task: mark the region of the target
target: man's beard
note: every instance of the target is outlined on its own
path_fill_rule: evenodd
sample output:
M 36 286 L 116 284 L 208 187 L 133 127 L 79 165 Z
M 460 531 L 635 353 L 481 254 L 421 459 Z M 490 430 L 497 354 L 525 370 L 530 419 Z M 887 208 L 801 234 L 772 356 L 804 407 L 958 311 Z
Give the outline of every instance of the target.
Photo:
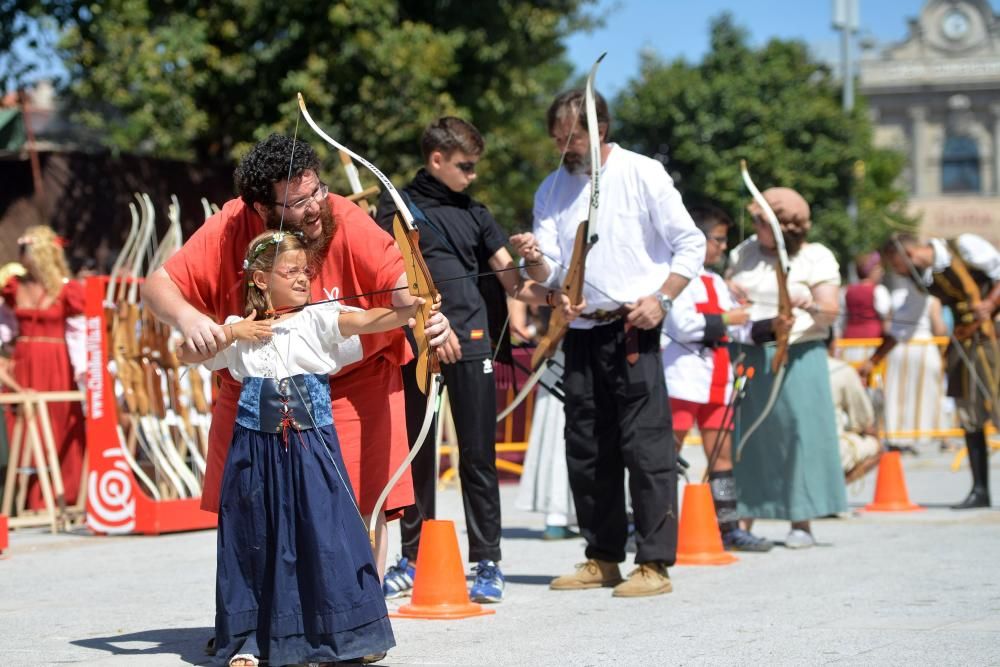
M 322 231 L 320 235 L 314 239 L 304 236 L 303 240 L 309 253 L 315 258 L 316 262 L 321 263 L 335 232 L 337 226 L 332 214 L 328 201 L 324 200 L 319 203 L 320 210 L 317 216 L 320 220 Z M 303 231 L 304 225 L 313 223 L 315 218 L 294 223 L 286 220 L 282 221 L 281 213 L 275 208 L 269 209 L 265 224 L 267 228 L 275 230 L 283 228 L 292 231 Z
M 575 175 L 582 174 L 586 174 L 590 172 L 591 162 L 589 152 L 580 154 L 571 152 L 567 152 L 563 159 L 563 163 L 568 172 Z

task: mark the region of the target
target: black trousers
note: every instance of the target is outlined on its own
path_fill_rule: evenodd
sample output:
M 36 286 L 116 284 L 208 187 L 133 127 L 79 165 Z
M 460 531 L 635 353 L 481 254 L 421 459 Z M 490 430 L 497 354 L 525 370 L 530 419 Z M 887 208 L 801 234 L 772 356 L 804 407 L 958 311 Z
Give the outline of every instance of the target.
M 660 561 L 672 566 L 676 558 L 677 528 L 677 472 L 676 455 L 672 440 L 672 424 L 659 344 L 659 329 L 638 332 L 639 360 L 632 366 L 626 360 L 624 322 L 620 321 L 586 330 L 570 329 L 564 342 L 565 362 L 564 388 L 566 396 L 566 448 L 569 476 L 581 533 L 587 539 L 586 557 L 615 562 L 624 562 L 628 527 L 623 472 L 628 469 L 637 545 L 636 563 Z
M 496 389 L 490 359 L 479 359 L 442 365 L 442 377 L 449 391 L 449 398 L 458 440 L 459 471 L 469 544 L 469 560 L 474 563 L 483 560 L 500 561 L 501 508 L 496 463 Z M 427 437 L 432 441 L 424 445 L 413 462 L 412 471 L 416 505 L 407 509 L 401 522 L 402 542 L 402 555 L 415 561 L 418 551 L 422 520 L 435 518 L 434 500 L 436 480 L 432 429 Z M 414 362 L 403 367 L 408 432 L 411 448 L 423 421 L 427 398 L 416 387 Z

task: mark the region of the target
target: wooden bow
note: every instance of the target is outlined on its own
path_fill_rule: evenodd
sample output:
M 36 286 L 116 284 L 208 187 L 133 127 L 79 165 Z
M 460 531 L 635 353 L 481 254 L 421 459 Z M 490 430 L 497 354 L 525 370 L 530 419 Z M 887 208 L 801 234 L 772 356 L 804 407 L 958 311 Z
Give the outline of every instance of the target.
M 754 200 L 761 209 L 774 237 L 777 257 L 775 267 L 778 295 L 778 314 L 782 317 L 791 317 L 792 309 L 788 290 L 787 279 L 790 268 L 790 264 L 782 231 L 778 220 L 772 208 L 751 179 L 745 160 L 741 160 L 740 165 L 742 179 Z M 739 460 L 743 447 L 750 437 L 762 424 L 774 407 L 787 367 L 789 339 L 789 332 L 776 333 L 776 349 L 770 365 L 774 378 L 770 395 L 767 402 L 757 419 L 750 425 L 742 436 L 736 450 L 736 459 Z
M 790 317 L 792 313 L 792 308 L 788 291 L 787 278 L 790 268 L 790 263 L 782 231 L 778 220 L 772 208 L 751 179 L 745 160 L 741 160 L 741 175 L 744 183 L 755 201 L 762 210 L 774 237 L 777 256 L 777 261 L 775 265 L 778 295 L 778 314 L 783 317 Z M 779 369 L 787 363 L 789 339 L 789 332 L 776 333 L 776 351 L 771 364 L 772 373 L 777 373 Z
M 417 326 L 413 331 L 418 350 L 418 368 L 417 381 L 422 393 L 427 393 L 430 376 L 440 372 L 437 357 L 433 355 L 424 332 L 424 324 L 429 317 L 438 293 L 419 248 L 419 234 L 412 214 L 391 182 L 376 166 L 331 137 L 317 125 L 308 112 L 303 96 L 298 93 L 298 104 L 305 120 L 321 139 L 360 163 L 376 176 L 389 193 L 397 209 L 397 215 L 394 221 L 394 235 L 404 260 L 410 294 L 426 299 L 417 314 Z
M 601 144 L 594 91 L 594 84 L 599 66 L 607 54 L 603 52 L 593 65 L 588 76 L 585 89 L 585 102 L 588 130 L 591 170 L 591 193 L 587 219 L 578 225 L 573 251 L 561 289 L 575 306 L 582 303 L 586 258 L 598 238 L 595 228 L 598 214 L 600 189 L 599 179 L 601 164 Z M 554 307 L 547 330 L 540 340 L 533 354 L 531 364 L 531 374 L 511 403 L 497 415 L 497 422 L 501 422 L 527 397 L 538 382 L 567 332 L 569 325 L 560 309 Z
M 373 164 L 331 137 L 317 125 L 308 112 L 302 93 L 297 96 L 299 109 L 307 123 L 320 138 L 339 151 L 343 152 L 364 166 L 379 180 L 389 193 L 398 211 L 393 226 L 395 239 L 403 257 L 409 290 L 412 295 L 424 298 L 425 302 L 419 309 L 416 317 L 417 325 L 412 331 L 417 344 L 417 382 L 420 390 L 428 396 L 424 422 L 410 452 L 391 477 L 376 502 L 369 527 L 369 535 L 374 547 L 374 537 L 377 520 L 391 490 L 414 459 L 425 441 L 434 417 L 440 405 L 440 366 L 435 352 L 431 349 L 424 328 L 439 294 L 419 248 L 419 235 L 413 216 L 396 189 L 386 175 Z

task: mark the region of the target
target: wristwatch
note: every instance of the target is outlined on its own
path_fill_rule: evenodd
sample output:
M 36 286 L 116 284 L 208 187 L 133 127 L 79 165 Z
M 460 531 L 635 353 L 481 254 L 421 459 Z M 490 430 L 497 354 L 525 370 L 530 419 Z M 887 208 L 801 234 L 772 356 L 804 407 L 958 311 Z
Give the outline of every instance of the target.
M 672 308 L 673 302 L 672 298 L 665 294 L 661 292 L 657 292 L 656 297 L 665 317 L 668 314 Z

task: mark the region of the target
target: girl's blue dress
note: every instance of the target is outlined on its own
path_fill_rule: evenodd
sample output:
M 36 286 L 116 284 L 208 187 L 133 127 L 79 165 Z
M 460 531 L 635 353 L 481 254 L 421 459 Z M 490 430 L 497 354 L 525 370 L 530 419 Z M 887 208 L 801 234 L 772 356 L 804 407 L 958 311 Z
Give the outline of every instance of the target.
M 340 364 L 355 356 L 350 339 L 340 338 L 334 309 L 319 308 L 307 317 L 301 314 L 274 327 L 273 350 L 291 353 L 278 361 L 261 346 L 238 343 L 212 360 L 217 368 L 226 355 L 234 375 L 243 376 L 236 426 L 223 475 L 219 518 L 216 599 L 216 655 L 223 665 L 236 653 L 250 653 L 275 665 L 343 661 L 385 651 L 395 644 L 367 532 L 345 472 L 332 416 L 327 373 L 300 373 L 283 377 L 280 372 L 264 377 L 243 374 L 275 363 L 299 370 L 314 365 L 301 362 L 317 329 L 309 330 L 311 319 L 334 317 L 333 331 L 319 327 L 325 341 L 310 344 L 328 347 L 340 340 Z

